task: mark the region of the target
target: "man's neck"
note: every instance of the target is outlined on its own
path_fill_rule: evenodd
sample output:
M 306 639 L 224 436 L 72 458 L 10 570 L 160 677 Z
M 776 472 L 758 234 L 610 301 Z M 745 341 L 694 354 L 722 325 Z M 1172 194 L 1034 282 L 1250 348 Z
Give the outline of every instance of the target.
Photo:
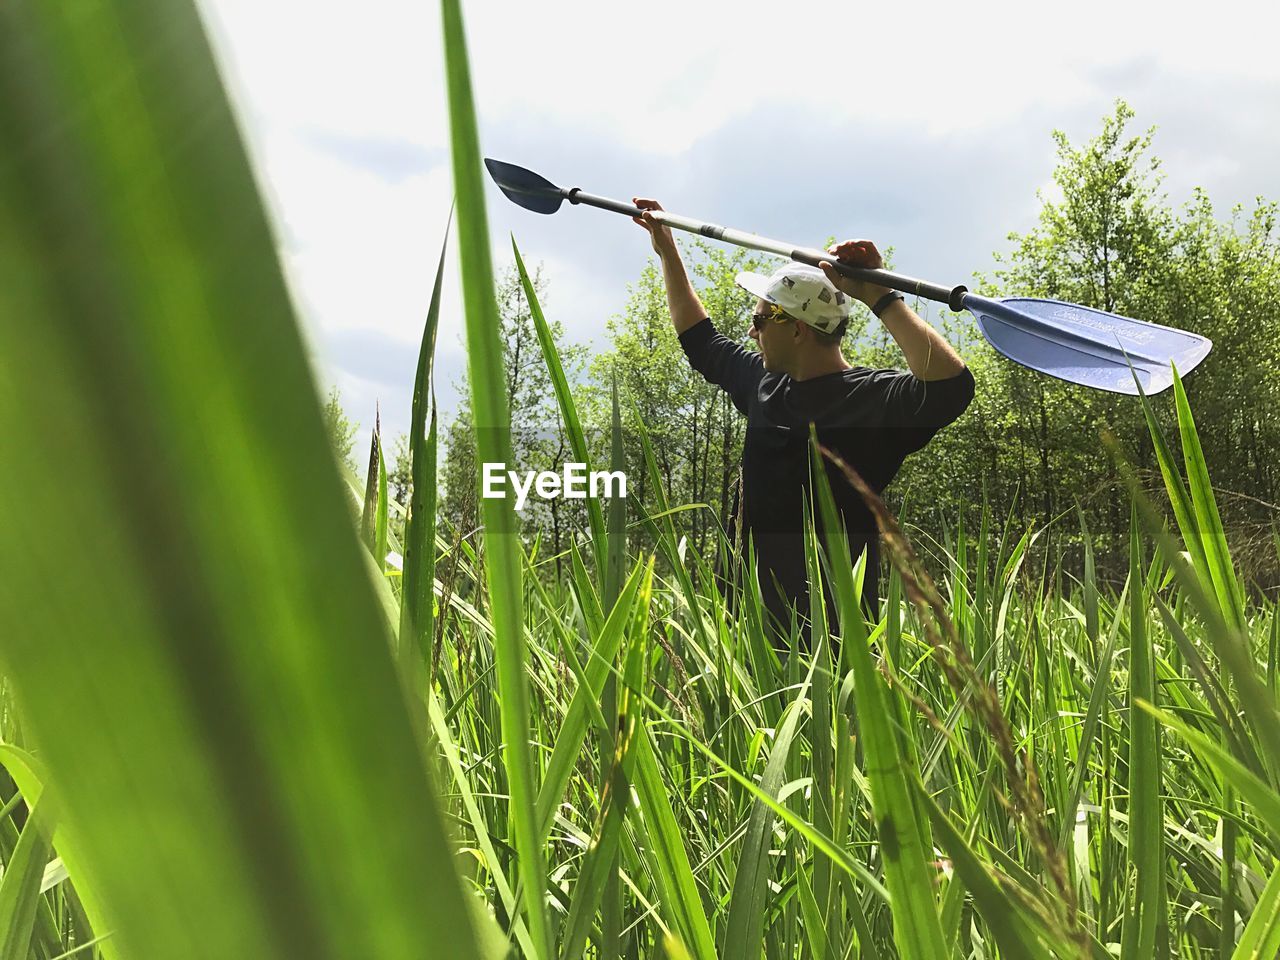
M 849 369 L 851 365 L 847 362 L 837 347 L 833 347 L 829 352 L 824 352 L 797 357 L 793 369 L 788 373 L 794 381 L 802 381 Z

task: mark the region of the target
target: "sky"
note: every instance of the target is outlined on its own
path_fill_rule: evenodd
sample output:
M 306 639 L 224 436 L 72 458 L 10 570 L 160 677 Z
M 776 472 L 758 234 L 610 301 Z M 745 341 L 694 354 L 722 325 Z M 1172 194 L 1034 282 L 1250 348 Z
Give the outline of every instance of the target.
M 856 5 L 652 0 L 642 5 L 488 0 L 463 5 L 483 153 L 538 171 L 558 184 L 620 199 L 655 196 L 668 210 L 803 245 L 820 245 L 826 237 L 866 237 L 894 250 L 897 270 L 944 283 L 962 283 L 993 266 L 992 251 L 1009 249 L 1007 234 L 1034 226 L 1043 193 L 1052 197 L 1055 128 L 1079 143 L 1093 136 L 1118 97 L 1135 109 L 1134 134 L 1153 126 L 1170 202 L 1181 203 L 1202 186 L 1225 219 L 1234 204 L 1280 198 L 1280 63 L 1268 47 L 1280 30 L 1280 5 L 1229 1 L 1197 6 L 1086 0 L 1053 6 L 1015 2 Z M 369 0 L 356 5 L 319 0 L 204 0 L 201 6 L 275 224 L 279 255 L 306 332 L 321 388 L 336 386 L 366 448 L 377 402 L 385 441 L 407 429 L 416 359 L 452 195 L 439 8 L 435 3 Z M 517 208 L 491 186 L 486 201 L 496 271 L 510 264 L 513 233 L 527 263 L 541 262 L 549 285 L 543 308 L 577 342 L 604 349 L 606 321 L 621 311 L 651 252 L 645 231 L 616 214 L 566 205 L 551 218 Z M 457 261 L 447 261 L 436 369 L 442 415 L 451 414 L 466 364 Z

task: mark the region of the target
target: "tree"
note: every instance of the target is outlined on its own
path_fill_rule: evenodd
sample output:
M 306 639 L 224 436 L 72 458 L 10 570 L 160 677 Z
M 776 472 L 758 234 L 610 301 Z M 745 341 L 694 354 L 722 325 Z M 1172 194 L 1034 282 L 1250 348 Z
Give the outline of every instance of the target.
M 408 433 L 400 433 L 394 440 L 391 461 L 387 476 L 389 497 L 407 509 L 412 488 L 412 464 Z M 401 544 L 404 540 L 404 516 L 392 509 L 389 514 L 389 522 L 394 536 Z
M 1148 156 L 1155 128 L 1139 136 L 1125 136 L 1134 112 L 1121 100 L 1096 137 L 1076 148 L 1060 130 L 1053 133 L 1059 160 L 1052 177 L 1063 198 L 1044 202 L 1037 227 L 1023 236 L 1009 235 L 1017 245 L 996 276 L 1009 293 L 1062 299 L 1109 312 L 1173 323 L 1168 299 L 1176 241 L 1176 222 L 1161 192 L 1160 160 Z M 1106 504 L 1104 517 L 1093 509 L 1093 524 L 1120 538 L 1128 524 L 1128 511 L 1120 508 L 1119 476 L 1098 442 L 1100 427 L 1110 424 L 1132 458 L 1147 466 L 1149 446 L 1136 402 L 1113 394 L 1085 390 L 1006 363 L 999 368 L 1009 410 L 1016 412 L 1009 425 L 1022 459 L 1017 475 L 1038 501 L 1037 521 L 1045 523 L 1078 499 Z
M 444 493 L 440 501 L 440 513 L 452 529 L 464 535 L 479 525 L 477 497 L 478 493 L 479 473 L 475 458 L 475 438 L 469 400 L 464 395 L 458 410 L 444 431 L 445 455 L 441 471 Z
M 1180 219 L 1170 296 L 1182 324 L 1212 338 L 1215 348 L 1187 384 L 1221 507 L 1242 567 L 1266 584 L 1275 585 L 1276 555 L 1272 540 L 1280 494 L 1280 423 L 1274 413 L 1280 403 L 1280 327 L 1275 320 L 1275 306 L 1280 300 L 1280 232 L 1277 228 L 1278 204 L 1257 198 L 1252 212 L 1242 224 L 1243 206 L 1234 206 L 1228 223 L 1216 220 L 1210 199 L 1198 189 Z
M 1280 333 L 1270 316 L 1280 291 L 1280 244 L 1276 232 L 1276 205 L 1260 201 L 1242 231 L 1237 206 L 1230 224 L 1219 223 L 1203 190 L 1181 211 L 1174 210 L 1161 190 L 1161 162 L 1150 154 L 1155 129 L 1133 137 L 1125 132 L 1135 113 L 1120 100 L 1095 136 L 1079 147 L 1055 130 L 1058 160 L 1053 176 L 1056 196 L 1044 197 L 1037 225 L 1025 234 L 1010 234 L 1013 250 L 996 258 L 994 277 L 980 284 L 984 294 L 1050 297 L 1199 332 L 1214 339 L 1214 351 L 1186 382 L 1198 420 L 1215 426 L 1201 435 L 1216 485 L 1274 504 L 1277 499 L 1276 455 L 1280 439 L 1268 413 L 1280 399 L 1274 369 L 1280 357 Z M 929 450 L 946 454 L 945 468 L 935 477 L 909 460 L 902 475 L 920 503 L 958 512 L 974 498 L 947 492 L 986 489 L 996 515 L 1013 515 L 1020 526 L 1040 525 L 1082 507 L 1090 528 L 1108 537 L 1112 548 L 1100 554 L 1120 556 L 1129 518 L 1115 465 L 1099 444 L 1099 431 L 1107 427 L 1153 489 L 1161 485 L 1139 400 L 1070 385 L 1001 359 L 973 334 L 964 353 L 979 385 L 973 407 L 964 418 L 934 441 Z M 1225 518 L 1238 536 L 1263 544 L 1275 511 L 1252 500 L 1221 496 Z M 1172 427 L 1171 404 L 1162 396 L 1153 403 L 1167 431 Z M 1073 524 L 1059 524 L 1061 535 L 1074 539 Z M 1257 557 L 1275 559 L 1269 547 Z M 957 319 L 973 330 L 968 316 Z
M 515 462 L 507 468 L 522 471 L 560 470 L 570 451 L 558 411 L 552 381 L 539 344 L 531 308 L 514 263 L 500 275 L 496 288 L 507 381 L 507 401 L 511 416 L 511 446 Z M 445 492 L 442 513 L 464 533 L 478 525 L 476 502 L 480 466 L 475 461 L 474 429 L 470 408 L 469 389 L 465 377 L 458 386 L 462 399 L 457 413 L 446 429 L 443 473 Z M 530 537 L 540 534 L 551 543 L 551 553 L 560 554 L 570 530 L 585 524 L 585 512 L 580 503 L 559 499 L 545 501 L 531 499 L 522 513 L 523 527 Z M 548 326 L 570 384 L 578 382 L 585 352 L 581 345 L 565 345 L 563 325 L 548 317 Z M 540 305 L 545 305 L 547 284 L 540 264 L 531 271 L 530 282 Z
M 359 425 L 348 418 L 341 404 L 340 393 L 336 385 L 331 387 L 323 410 L 323 417 L 326 431 L 338 462 L 356 472 L 356 466 L 353 457 L 353 449 L 355 438 Z
M 387 470 L 389 496 L 403 505 L 408 503 L 412 485 L 412 465 L 408 434 L 402 432 L 394 440 L 392 452 L 392 466 Z

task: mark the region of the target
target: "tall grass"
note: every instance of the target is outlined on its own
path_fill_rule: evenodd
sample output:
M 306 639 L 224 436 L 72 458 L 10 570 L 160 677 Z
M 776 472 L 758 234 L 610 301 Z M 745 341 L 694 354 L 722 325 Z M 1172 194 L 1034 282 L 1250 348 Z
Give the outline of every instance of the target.
M 6 515 L 0 594 L 0 662 L 21 718 L 5 710 L 3 762 L 30 807 L 53 804 L 53 847 L 70 877 L 39 897 L 31 950 L 44 958 L 110 933 L 92 952 L 111 957 L 420 957 L 426 941 L 450 956 L 480 957 L 472 903 L 453 868 L 454 849 L 391 651 L 391 639 L 321 423 L 314 383 L 247 158 L 195 9 L 184 3 L 103 2 L 85 5 L 7 4 L 0 16 L 0 120 L 8 146 L 0 155 L 0 347 L 7 358 L 0 393 L 6 450 L 25 452 L 0 479 L 0 503 Z M 44 874 L 15 869 L 36 843 L 30 825 L 13 847 L 2 838 L 6 887 Z
M 0 958 L 130 957 L 925 958 L 1275 957 L 1280 951 L 1280 612 L 1235 574 L 1186 391 L 1175 383 L 1179 454 L 1149 418 L 1166 491 L 1159 500 L 1133 480 L 1128 580 L 1119 587 L 1099 582 L 1089 553 L 1078 576 L 1034 556 L 1038 535 L 985 516 L 979 530 L 917 531 L 874 503 L 890 561 L 883 609 L 868 623 L 857 606 L 862 560 L 818 546 L 838 520 L 822 482 L 805 545 L 811 579 L 833 591 L 841 623 L 828 625 L 817 589 L 813 653 L 778 658 L 765 638 L 750 562 L 722 537 L 705 558 L 681 540 L 682 505 L 667 503 L 649 438 L 641 431 L 650 499 L 593 507 L 562 568 L 531 557 L 505 501 L 486 501 L 483 532 L 453 530 L 435 512 L 436 413 L 430 384 L 442 272 L 426 314 L 411 417 L 412 503 L 391 503 L 381 460 L 371 483 L 344 482 L 324 443 L 317 395 L 248 166 L 193 9 L 182 4 L 114 2 L 67 13 L 49 6 L 8 6 L 0 39 L 0 118 L 21 148 L 0 154 L 1 292 L 0 350 L 25 359 L 0 375 L 0 411 L 21 467 L 0 476 L 7 526 L 1 596 Z M 458 4 L 443 3 L 460 250 L 479 461 L 511 459 L 474 111 Z M 518 251 L 516 255 L 575 460 L 595 457 Z M 384 565 L 390 512 L 407 513 L 403 573 Z M 372 519 L 371 554 L 347 508 L 353 488 Z M 628 551 L 628 530 L 651 531 L 654 555 Z M 609 456 L 622 456 L 617 400 Z

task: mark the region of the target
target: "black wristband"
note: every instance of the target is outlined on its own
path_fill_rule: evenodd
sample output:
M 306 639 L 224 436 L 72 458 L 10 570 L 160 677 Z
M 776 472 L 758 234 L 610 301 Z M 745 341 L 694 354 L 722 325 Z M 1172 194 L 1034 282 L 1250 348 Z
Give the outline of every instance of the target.
M 872 313 L 879 319 L 883 312 L 893 300 L 906 300 L 900 292 L 891 290 L 878 299 L 875 304 L 871 306 Z

